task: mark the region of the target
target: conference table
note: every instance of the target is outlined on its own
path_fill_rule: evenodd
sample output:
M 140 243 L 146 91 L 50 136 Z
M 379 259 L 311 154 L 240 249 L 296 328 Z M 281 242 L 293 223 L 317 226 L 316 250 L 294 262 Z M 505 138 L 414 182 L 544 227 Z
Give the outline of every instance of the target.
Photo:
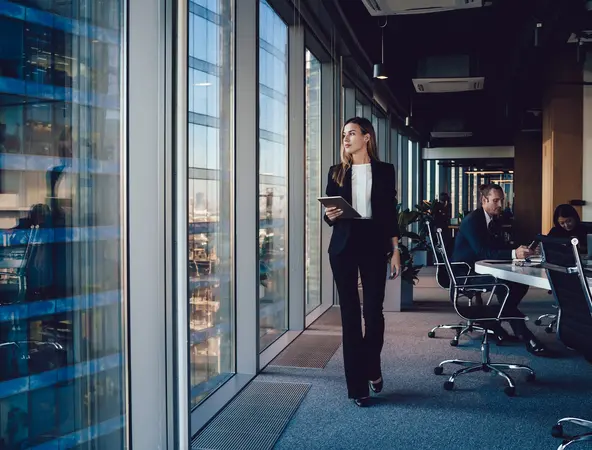
M 544 268 L 533 266 L 516 266 L 513 262 L 501 261 L 480 261 L 475 264 L 475 273 L 486 275 L 491 275 L 500 280 L 504 280 L 519 283 L 546 290 L 552 290 Z M 587 277 L 588 284 L 592 289 L 592 278 Z M 584 267 L 589 270 L 589 265 Z
M 518 266 L 512 262 L 502 261 L 480 261 L 475 264 L 475 273 L 486 275 L 491 275 L 500 280 L 505 280 L 527 285 L 538 288 L 547 290 L 551 289 L 549 281 L 547 277 L 545 269 L 540 267 Z

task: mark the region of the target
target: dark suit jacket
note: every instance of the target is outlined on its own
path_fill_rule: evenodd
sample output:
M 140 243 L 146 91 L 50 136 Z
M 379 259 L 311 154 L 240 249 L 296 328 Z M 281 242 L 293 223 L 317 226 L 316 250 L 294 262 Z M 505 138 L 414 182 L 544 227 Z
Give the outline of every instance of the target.
M 371 198 L 372 220 L 377 232 L 367 237 L 368 248 L 375 247 L 378 252 L 388 253 L 392 251 L 392 237 L 400 237 L 398 222 L 395 175 L 394 165 L 377 161 L 371 161 L 372 179 Z M 339 254 L 345 247 L 351 235 L 352 222 L 357 219 L 338 219 L 332 223 L 325 214 L 324 220 L 334 228 L 329 247 L 329 254 Z M 343 186 L 339 186 L 332 178 L 333 173 L 339 166 L 335 165 L 329 169 L 326 196 L 342 196 L 348 203 L 352 204 L 352 174 L 351 167 L 346 173 Z
M 455 242 L 452 261 L 460 261 L 465 262 L 472 266 L 478 261 L 487 259 L 496 260 L 508 260 L 512 259 L 512 249 L 504 243 L 502 234 L 497 238 L 491 235 L 488 230 L 485 213 L 482 208 L 478 208 L 463 219 L 458 233 L 455 238 Z

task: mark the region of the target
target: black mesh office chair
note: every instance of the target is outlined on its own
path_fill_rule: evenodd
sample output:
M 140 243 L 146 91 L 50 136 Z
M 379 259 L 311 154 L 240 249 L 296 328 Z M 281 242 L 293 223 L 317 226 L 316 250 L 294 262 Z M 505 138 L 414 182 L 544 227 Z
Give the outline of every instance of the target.
M 557 326 L 557 334 L 560 340 L 568 347 L 581 353 L 592 364 L 592 342 L 590 338 L 592 334 L 592 297 L 586 276 L 592 276 L 588 271 L 584 271 L 578 250 L 578 242 L 577 238 L 569 239 L 552 238 L 545 236 L 539 236 L 542 244 L 544 265 L 555 298 L 559 307 Z M 552 429 L 552 436 L 565 439 L 557 449 L 563 449 L 572 443 L 592 440 L 592 421 L 578 418 L 569 417 L 560 419 Z M 583 427 L 588 432 L 573 436 L 566 436 L 562 426 L 567 423 Z
M 555 332 L 555 328 L 557 324 L 557 314 L 546 313 L 539 316 L 533 323 L 537 326 L 545 326 L 545 333 L 551 334 Z M 557 305 L 553 305 L 554 308 L 557 308 Z M 548 319 L 548 323 L 546 322 Z
M 500 283 L 492 276 L 476 275 L 459 276 L 455 274 L 449 261 L 442 237 L 440 228 L 437 232 L 438 242 L 438 248 L 451 281 L 450 288 L 450 295 L 458 315 L 465 320 L 477 322 L 486 330 L 490 330 L 494 326 L 499 326 L 503 320 L 525 320 L 525 317 L 511 317 L 503 315 L 504 308 L 509 292 L 507 285 Z M 445 364 L 453 364 L 462 366 L 462 368 L 453 373 L 444 384 L 445 390 L 452 390 L 457 377 L 461 375 L 479 371 L 486 372 L 493 372 L 507 380 L 508 385 L 505 389 L 505 393 L 509 396 L 515 396 L 515 385 L 513 379 L 502 369 L 511 370 L 518 370 L 527 372 L 527 381 L 535 381 L 535 373 L 532 368 L 524 365 L 507 363 L 491 363 L 489 349 L 489 332 L 484 332 L 481 347 L 481 361 L 470 361 L 455 359 L 442 361 L 434 370 L 435 375 L 442 375 Z M 484 292 L 492 291 L 486 304 L 471 304 L 467 294 L 478 292 Z M 491 305 L 491 300 L 496 289 L 504 289 L 506 294 L 501 306 Z M 470 283 L 471 279 L 478 280 L 480 284 Z
M 434 259 L 434 265 L 436 268 L 436 280 L 438 284 L 443 290 L 450 290 L 450 279 L 440 253 L 436 248 L 439 244 L 433 239 L 432 226 L 429 220 L 425 220 L 425 225 L 428 231 L 429 241 L 430 247 L 432 251 Z M 484 332 L 484 328 L 476 325 L 471 321 L 454 324 L 440 324 L 431 329 L 428 333 L 428 338 L 435 338 L 437 329 L 447 329 L 454 330 L 456 333 L 449 345 L 457 346 L 461 336 L 471 332 Z M 466 276 L 470 274 L 471 268 L 466 262 L 451 262 L 450 264 L 454 266 L 460 267 L 465 271 L 466 269 Z M 474 296 L 473 292 L 468 295 Z

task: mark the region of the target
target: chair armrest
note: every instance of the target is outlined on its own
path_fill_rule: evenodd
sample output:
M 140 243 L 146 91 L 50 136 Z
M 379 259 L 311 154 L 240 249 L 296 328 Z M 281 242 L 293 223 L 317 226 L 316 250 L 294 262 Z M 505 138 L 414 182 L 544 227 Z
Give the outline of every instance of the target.
M 469 264 L 465 262 L 460 261 L 458 262 L 450 262 L 451 266 L 456 265 L 456 266 L 461 265 L 462 265 L 466 266 L 467 270 L 467 276 L 469 275 L 472 269 L 470 265 Z
M 470 268 L 470 265 L 468 263 L 459 261 L 460 262 L 450 262 L 451 265 L 464 265 Z
M 484 274 L 482 275 L 474 275 L 458 276 L 455 278 L 459 279 L 463 279 L 465 280 L 463 286 L 467 286 L 466 284 L 468 279 L 475 278 L 479 278 L 483 279 L 484 278 L 488 278 L 492 279 L 495 283 L 499 280 L 492 275 L 488 274 Z
M 483 278 L 488 277 L 493 279 L 497 281 L 497 277 L 496 279 L 493 275 L 487 274 L 478 274 L 480 275 L 476 275 L 458 276 L 454 278 L 458 278 L 460 279 L 475 278 Z
M 528 320 L 527 317 L 502 316 L 506 302 L 509 296 L 509 288 L 507 285 L 500 283 L 486 283 L 482 284 L 473 285 L 465 286 L 457 286 L 456 290 L 461 289 L 466 289 L 470 290 L 482 288 L 486 288 L 490 287 L 494 288 L 499 287 L 505 288 L 506 294 L 499 311 L 496 317 L 472 318 L 464 317 L 458 309 L 458 297 L 456 294 L 454 300 L 454 305 L 456 310 L 458 314 L 466 320 L 479 321 L 490 321 L 513 320 Z M 483 292 L 486 292 L 486 289 L 483 289 Z

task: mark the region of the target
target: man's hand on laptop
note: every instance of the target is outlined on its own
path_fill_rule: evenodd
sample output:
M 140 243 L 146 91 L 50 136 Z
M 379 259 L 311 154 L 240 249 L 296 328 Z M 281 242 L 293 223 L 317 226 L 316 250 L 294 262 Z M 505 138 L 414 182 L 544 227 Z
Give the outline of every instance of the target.
M 526 246 L 521 246 L 516 249 L 516 258 L 519 259 L 525 259 L 535 255 L 535 251 L 534 251 L 530 249 Z

